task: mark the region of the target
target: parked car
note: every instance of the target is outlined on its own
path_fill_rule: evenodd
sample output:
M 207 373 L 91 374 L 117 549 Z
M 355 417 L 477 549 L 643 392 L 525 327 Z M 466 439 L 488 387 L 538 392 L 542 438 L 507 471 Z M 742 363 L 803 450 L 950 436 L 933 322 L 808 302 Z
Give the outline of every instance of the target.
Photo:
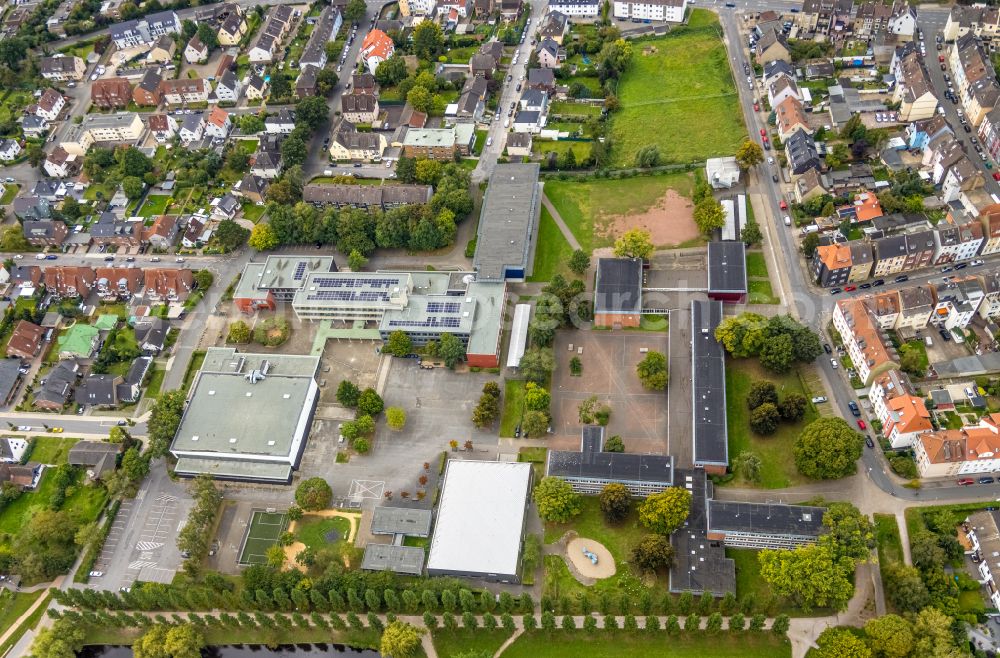
M 839 367 L 838 363 L 836 359 L 831 357 L 830 359 L 831 367 L 836 370 Z
M 97 571 L 96 570 L 88 572 L 89 577 L 101 577 L 105 574 L 101 571 Z
M 848 402 L 848 406 L 850 409 L 853 416 L 858 417 L 860 416 L 860 410 L 856 402 L 855 403 L 853 400 Z
M 832 354 L 832 349 L 828 342 L 823 344 L 824 351 L 828 354 Z
M 899 283 L 908 281 L 908 275 L 900 275 L 896 277 L 895 276 L 894 282 Z
M 864 420 L 860 419 L 856 421 L 859 428 L 863 430 L 867 429 L 866 428 L 866 424 Z
M 971 478 L 962 478 L 957 481 L 958 485 L 962 486 L 966 486 L 974 484 L 974 480 Z
M 26 432 L 31 431 L 32 427 L 30 426 L 17 426 L 17 431 Z
M 865 436 L 865 440 L 866 444 L 869 448 L 873 448 L 876 446 L 875 445 L 871 437 L 871 436 L 866 434 Z
M 838 288 L 833 288 L 829 291 L 831 295 L 836 295 L 842 292 L 842 288 L 836 287 Z
M 979 478 L 978 483 L 981 484 L 992 484 L 996 481 L 993 477 L 987 476 Z
M 812 403 L 817 404 L 824 403 L 828 401 L 828 398 L 825 396 L 816 396 L 811 399 Z
M 857 290 L 857 286 L 851 285 L 844 287 L 844 291 L 847 292 L 852 292 L 856 290 Z
M 872 287 L 876 287 L 881 286 L 885 284 L 885 280 L 883 279 L 878 279 L 871 283 Z

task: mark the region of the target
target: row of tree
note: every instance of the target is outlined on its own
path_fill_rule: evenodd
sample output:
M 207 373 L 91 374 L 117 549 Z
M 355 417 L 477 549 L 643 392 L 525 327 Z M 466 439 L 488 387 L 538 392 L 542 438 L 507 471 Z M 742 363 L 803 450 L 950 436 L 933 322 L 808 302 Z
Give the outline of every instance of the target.
M 795 362 L 806 363 L 814 361 L 823 351 L 818 335 L 814 331 L 787 315 L 780 315 L 767 318 L 758 314 L 745 312 L 738 316 L 726 318 L 716 327 L 715 337 L 732 356 L 739 358 L 759 357 L 761 365 L 777 373 L 787 372 Z
M 745 400 L 750 410 L 749 425 L 756 434 L 765 436 L 775 433 L 781 420 L 793 423 L 801 421 L 805 414 L 808 403 L 804 395 L 796 393 L 786 393 L 780 401 L 777 390 L 773 382 L 762 380 L 753 382 Z
M 215 529 L 215 522 L 223 497 L 222 493 L 215 485 L 210 474 L 198 475 L 190 484 L 190 493 L 194 501 L 186 523 L 178 535 L 177 546 L 185 557 L 183 568 L 186 574 L 193 577 L 200 572 L 204 560 L 208 555 L 212 536 Z

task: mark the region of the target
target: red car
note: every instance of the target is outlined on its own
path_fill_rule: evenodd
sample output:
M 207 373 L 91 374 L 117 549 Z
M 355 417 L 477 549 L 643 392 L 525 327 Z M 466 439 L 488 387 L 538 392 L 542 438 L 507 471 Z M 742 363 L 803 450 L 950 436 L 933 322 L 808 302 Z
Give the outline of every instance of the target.
M 754 105 L 753 106 L 755 111 L 760 111 L 760 107 L 758 103 L 754 103 Z
M 993 172 L 992 176 L 996 181 L 1000 181 L 1000 171 L 997 171 Z
M 760 134 L 762 137 L 766 136 L 766 129 L 762 128 L 761 130 L 760 128 Z
M 856 420 L 858 426 L 861 430 L 865 430 L 866 428 L 866 424 L 864 420 L 860 419 Z
M 857 290 L 857 287 L 853 285 L 849 285 L 851 286 L 845 286 L 843 291 L 850 292 Z
M 782 199 L 779 204 L 780 209 L 783 210 L 787 210 L 788 207 L 786 201 Z
M 957 484 L 962 486 L 966 486 L 974 484 L 974 480 L 971 478 L 962 478 L 957 481 Z
M 944 55 L 940 55 L 939 54 L 938 59 L 940 63 L 944 63 L 945 62 L 945 58 Z

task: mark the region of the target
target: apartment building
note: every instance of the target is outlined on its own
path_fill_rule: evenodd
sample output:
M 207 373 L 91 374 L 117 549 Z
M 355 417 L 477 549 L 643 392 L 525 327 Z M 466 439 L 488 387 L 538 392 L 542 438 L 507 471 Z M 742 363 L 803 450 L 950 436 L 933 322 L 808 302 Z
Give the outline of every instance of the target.
M 934 430 L 929 413 L 922 397 L 917 396 L 907 375 L 899 370 L 891 370 L 874 380 L 869 390 L 869 399 L 874 413 L 882 425 L 882 435 L 896 449 L 909 447 L 917 436 Z
M 193 79 L 187 78 L 162 80 L 160 87 L 161 95 L 166 103 L 172 105 L 207 102 L 211 88 L 211 83 L 204 79 L 198 78 Z
M 982 42 L 972 34 L 966 34 L 955 41 L 949 54 L 949 63 L 955 86 L 968 119 L 973 126 L 979 126 L 987 113 L 994 108 L 1000 98 L 1000 87 L 989 54 L 983 46 Z
M 1000 415 L 991 414 L 982 418 L 978 424 L 955 430 L 944 430 L 920 434 L 915 437 L 912 444 L 918 471 L 921 477 L 949 477 L 980 474 L 990 474 L 1000 469 Z
M 860 380 L 867 385 L 876 377 L 891 369 L 898 368 L 898 355 L 877 320 L 862 299 L 846 299 L 838 302 L 834 307 L 833 323 L 841 338 Z

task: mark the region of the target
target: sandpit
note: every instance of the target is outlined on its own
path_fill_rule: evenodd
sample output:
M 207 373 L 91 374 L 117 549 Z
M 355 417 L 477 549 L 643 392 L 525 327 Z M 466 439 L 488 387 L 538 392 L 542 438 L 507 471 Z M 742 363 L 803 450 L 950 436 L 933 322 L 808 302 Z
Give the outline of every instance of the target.
M 574 538 L 569 541 L 566 547 L 567 555 L 573 566 L 582 576 L 594 579 L 603 579 L 615 575 L 616 571 L 615 560 L 608 550 L 601 543 L 585 538 Z M 598 556 L 598 561 L 596 565 L 583 553 L 584 548 Z
M 339 517 L 347 519 L 350 523 L 351 527 L 348 536 L 345 540 L 352 543 L 355 539 L 360 521 L 361 515 L 359 514 L 341 512 L 337 510 L 322 510 L 308 513 L 309 515 L 327 517 Z M 285 547 L 285 560 L 284 569 L 289 570 L 299 566 L 295 561 L 295 556 L 307 547 L 302 543 L 297 541 Z M 299 522 L 293 521 L 287 530 L 293 534 Z
M 642 228 L 649 231 L 653 244 L 659 247 L 678 245 L 698 238 L 701 234 L 693 218 L 693 205 L 691 200 L 668 188 L 664 195 L 654 205 L 643 212 L 627 215 L 606 215 L 598 219 L 595 233 L 607 238 L 616 238 L 629 229 Z

